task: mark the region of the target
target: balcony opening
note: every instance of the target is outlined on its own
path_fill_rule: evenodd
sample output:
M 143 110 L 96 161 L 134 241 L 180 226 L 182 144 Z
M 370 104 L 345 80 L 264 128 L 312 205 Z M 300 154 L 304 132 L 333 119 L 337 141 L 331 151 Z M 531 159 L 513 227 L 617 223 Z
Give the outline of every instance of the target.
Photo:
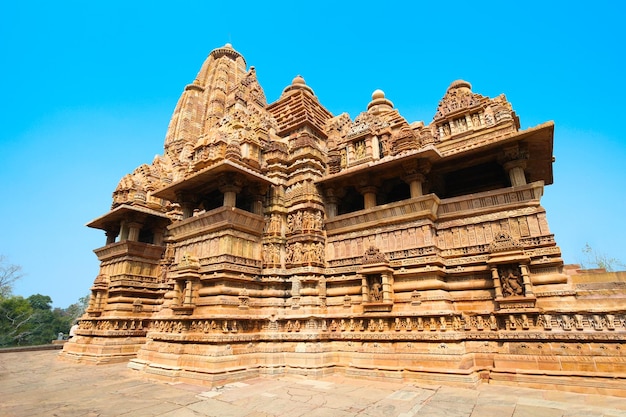
M 152 229 L 141 229 L 139 235 L 138 240 L 139 242 L 144 243 L 153 244 L 154 242 L 154 234 Z
M 199 208 L 202 210 L 209 211 L 220 207 L 223 205 L 224 195 L 217 189 L 210 192 L 203 196 L 201 200 Z
M 385 204 L 405 200 L 411 197 L 409 185 L 405 182 L 398 178 L 396 178 L 384 182 L 383 186 L 381 188 L 381 192 L 377 196 L 377 200 L 378 204 Z
M 445 190 L 439 194 L 440 198 L 450 198 L 475 193 L 489 191 L 507 187 L 511 185 L 508 177 L 501 165 L 494 161 L 474 166 L 469 167 L 450 172 L 444 175 Z
M 337 208 L 337 214 L 340 215 L 364 209 L 364 199 L 362 195 L 352 186 L 346 188 L 345 195 L 339 200 Z
M 252 196 L 248 193 L 244 192 L 237 194 L 236 203 L 236 208 L 238 208 L 249 212 L 253 212 L 253 206 L 254 200 Z

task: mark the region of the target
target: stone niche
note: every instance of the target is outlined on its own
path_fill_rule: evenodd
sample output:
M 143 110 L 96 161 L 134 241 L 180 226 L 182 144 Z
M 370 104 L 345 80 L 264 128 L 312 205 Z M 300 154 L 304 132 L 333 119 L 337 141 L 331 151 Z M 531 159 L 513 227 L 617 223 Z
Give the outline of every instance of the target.
M 365 312 L 389 312 L 392 310 L 394 297 L 393 290 L 393 269 L 389 267 L 389 263 L 380 250 L 374 247 L 370 247 L 366 252 L 362 260 L 362 266 L 359 272 L 362 278 L 362 290 L 363 308 Z
M 501 232 L 495 236 L 493 241 L 490 246 L 490 256 L 488 260 L 494 282 L 495 298 L 497 309 L 505 311 L 529 310 L 533 312 L 536 304 L 536 298 L 533 292 L 528 266 L 530 259 L 524 252 L 519 242 L 512 238 L 507 233 Z

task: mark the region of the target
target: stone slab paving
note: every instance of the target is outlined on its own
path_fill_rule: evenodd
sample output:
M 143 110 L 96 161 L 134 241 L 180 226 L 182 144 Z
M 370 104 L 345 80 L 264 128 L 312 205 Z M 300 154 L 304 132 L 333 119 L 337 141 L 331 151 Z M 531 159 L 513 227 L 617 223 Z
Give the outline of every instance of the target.
M 192 417 L 205 416 L 228 417 L 267 417 L 271 416 L 292 417 L 385 417 L 389 416 L 406 417 L 422 416 L 437 417 L 481 417 L 486 416 L 509 417 L 626 417 L 626 398 L 541 390 L 495 385 L 481 385 L 475 390 L 448 386 L 374 381 L 335 375 L 316 380 L 293 376 L 256 378 L 211 389 L 206 387 L 184 384 L 173 384 L 145 380 L 122 364 L 100 365 L 79 365 L 58 359 L 56 350 L 29 352 L 0 353 L 0 417 L 64 416 Z

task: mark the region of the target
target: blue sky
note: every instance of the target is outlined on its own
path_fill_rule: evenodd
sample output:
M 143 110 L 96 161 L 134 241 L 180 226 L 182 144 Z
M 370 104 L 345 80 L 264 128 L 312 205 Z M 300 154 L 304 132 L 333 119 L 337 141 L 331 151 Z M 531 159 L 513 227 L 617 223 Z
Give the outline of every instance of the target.
M 324 105 L 335 115 L 346 112 L 353 118 L 365 109 L 374 90 L 381 88 L 408 121 L 430 122 L 448 85 L 457 78 L 471 82 L 474 92 L 491 97 L 504 93 L 519 116 L 524 129 L 552 119 L 556 124 L 554 142 L 554 184 L 546 188 L 542 202 L 566 263 L 583 261 L 582 249 L 588 242 L 597 252 L 626 261 L 626 195 L 626 139 L 623 132 L 625 86 L 624 55 L 626 36 L 623 21 L 626 9 L 622 2 L 427 2 L 249 2 L 201 2 L 86 1 L 36 2 L 3 1 L 0 7 L 0 122 L 0 188 L 3 198 L 0 207 L 0 254 L 23 267 L 24 277 L 15 287 L 15 294 L 27 296 L 38 292 L 52 297 L 55 306 L 65 307 L 87 294 L 98 271 L 98 262 L 92 250 L 105 244 L 104 232 L 85 228 L 84 224 L 110 210 L 111 194 L 121 177 L 162 152 L 166 127 L 184 86 L 193 80 L 209 51 L 230 42 L 255 69 L 269 102 L 274 101 L 297 74 L 302 75 Z

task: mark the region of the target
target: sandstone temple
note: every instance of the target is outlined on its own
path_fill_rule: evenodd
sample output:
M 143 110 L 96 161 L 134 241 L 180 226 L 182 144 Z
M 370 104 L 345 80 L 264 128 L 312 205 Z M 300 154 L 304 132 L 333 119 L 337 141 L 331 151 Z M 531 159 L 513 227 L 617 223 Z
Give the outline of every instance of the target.
M 407 121 L 380 89 L 354 120 L 347 114 L 331 115 L 300 75 L 293 79 L 276 102 L 268 104 L 253 67 L 248 67 L 244 57 L 228 44 L 211 52 L 193 82 L 185 87 L 168 126 L 163 153 L 122 178 L 114 192 L 111 210 L 87 224 L 106 233 L 106 243 L 95 251 L 101 266 L 91 290 L 91 300 L 74 339 L 64 345 L 61 358 L 94 363 L 128 360 L 129 367 L 152 378 L 215 385 L 260 375 L 285 373 L 316 377 L 334 372 L 360 377 L 449 382 L 471 386 L 481 381 L 582 390 L 596 389 L 624 395 L 626 378 L 626 290 L 618 273 L 613 281 L 566 268 L 540 202 L 545 186 L 553 183 L 553 122 L 521 130 L 519 119 L 504 95 L 492 98 L 475 93 L 468 81 L 453 81 L 440 99 L 430 123 Z

